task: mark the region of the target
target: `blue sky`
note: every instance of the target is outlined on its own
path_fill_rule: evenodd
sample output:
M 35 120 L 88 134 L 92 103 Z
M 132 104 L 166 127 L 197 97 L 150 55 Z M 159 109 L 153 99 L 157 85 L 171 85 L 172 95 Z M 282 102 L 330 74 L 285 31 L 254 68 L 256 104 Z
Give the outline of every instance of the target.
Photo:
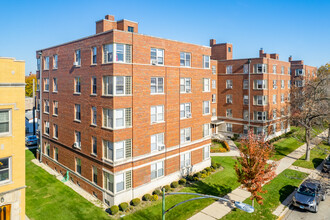
M 44 48 L 95 34 L 95 21 L 102 19 L 107 14 L 113 14 L 116 20 L 122 18 L 139 22 L 139 32 L 144 34 L 203 45 L 209 45 L 209 39 L 215 38 L 217 43 L 228 42 L 233 44 L 234 58 L 258 57 L 258 50 L 262 47 L 268 53 L 278 52 L 281 60 L 287 60 L 289 55 L 293 55 L 293 59 L 304 59 L 307 65 L 320 66 L 330 61 L 330 15 L 329 11 L 330 5 L 330 0 L 306 1 L 308 0 L 245 1 L 229 0 L 225 1 L 215 0 L 183 1 L 175 0 L 154 1 L 84 0 L 75 1 L 71 0 L 41 1 L 37 0 L 29 1 L 8 1 L 2 0 L 0 4 L 0 56 L 11 57 L 26 61 L 26 73 L 35 72 L 36 67 L 35 50 Z

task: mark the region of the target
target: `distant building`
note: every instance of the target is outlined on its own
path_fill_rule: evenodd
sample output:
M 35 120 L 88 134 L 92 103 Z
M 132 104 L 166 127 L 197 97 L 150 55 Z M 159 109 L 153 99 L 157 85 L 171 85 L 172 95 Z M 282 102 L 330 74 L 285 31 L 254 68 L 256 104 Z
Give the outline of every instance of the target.
M 307 81 L 311 80 L 317 77 L 317 67 L 316 67 L 305 65 L 303 60 L 292 60 L 292 56 L 290 56 L 289 59 L 289 61 L 291 65 L 291 79 L 293 84 L 297 87 L 303 87 Z
M 33 118 L 33 110 L 30 110 L 25 112 L 25 126 L 26 134 L 29 135 L 33 135 L 33 129 L 35 129 L 35 135 L 38 127 L 38 118 L 36 116 L 36 112 L 35 114 L 34 121 Z M 34 128 L 33 126 L 33 122 L 35 123 Z
M 0 57 L 0 124 L 0 200 L 1 220 L 4 215 L 9 216 L 5 219 L 25 219 L 25 135 L 24 122 L 25 104 L 24 100 L 25 96 L 25 65 L 24 61 L 18 61 L 12 58 L 4 58 Z

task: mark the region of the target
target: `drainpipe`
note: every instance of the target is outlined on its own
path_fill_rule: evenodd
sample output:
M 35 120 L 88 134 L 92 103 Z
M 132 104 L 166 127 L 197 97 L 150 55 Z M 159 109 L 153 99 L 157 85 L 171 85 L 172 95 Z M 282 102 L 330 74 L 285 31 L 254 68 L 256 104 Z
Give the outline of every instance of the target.
M 42 51 L 38 52 L 38 53 L 40 61 L 39 80 L 40 84 L 39 88 L 40 100 L 39 98 L 40 106 L 39 113 L 40 117 L 39 134 L 40 141 L 39 142 L 39 158 L 40 164 L 42 161 L 42 147 L 43 137 L 42 139 L 43 131 L 42 115 L 43 113 L 43 105 L 42 98 L 43 88 L 42 71 L 43 66 L 42 65 L 43 61 L 42 56 Z
M 251 84 L 250 81 L 250 69 L 251 59 L 248 59 L 248 98 L 249 102 L 248 107 L 248 131 L 250 131 L 250 122 L 251 118 L 250 120 L 251 103 L 251 94 L 250 89 L 251 91 L 250 84 Z

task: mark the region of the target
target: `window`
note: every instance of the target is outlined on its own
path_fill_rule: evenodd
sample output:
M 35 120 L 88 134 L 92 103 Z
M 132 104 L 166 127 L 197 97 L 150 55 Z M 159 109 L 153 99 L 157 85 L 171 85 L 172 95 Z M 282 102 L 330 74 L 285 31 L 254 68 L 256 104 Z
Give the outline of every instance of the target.
M 121 160 L 126 158 L 130 158 L 132 153 L 132 142 L 131 138 L 126 140 L 113 143 L 109 141 L 103 140 L 104 155 L 103 155 L 105 159 L 112 161 L 116 161 Z
M 58 102 L 57 101 L 53 101 L 53 115 L 56 115 L 57 117 L 58 113 Z
M 92 108 L 92 115 L 91 113 L 92 120 L 91 121 L 92 125 L 96 125 L 95 126 L 97 125 L 97 109 L 94 105 Z
M 103 62 L 105 63 L 118 62 L 131 63 L 132 57 L 132 55 L 131 50 L 132 46 L 127 44 L 106 44 L 108 45 L 103 45 L 103 52 L 104 58 Z M 115 57 L 113 56 L 115 53 Z
M 249 84 L 248 80 L 243 80 L 243 89 L 248 89 L 248 84 Z
M 44 131 L 46 135 L 49 135 L 49 122 L 45 121 L 44 123 L 45 129 L 45 131 Z
M 58 92 L 58 89 L 57 78 L 53 78 L 53 92 Z
M 304 80 L 296 80 L 295 82 L 295 86 L 298 87 L 303 87 L 304 85 Z
M 203 92 L 210 92 L 210 79 L 204 78 L 203 79 Z
M 267 64 L 254 64 L 254 73 L 267 73 Z
M 151 164 L 151 180 L 158 178 L 162 176 L 164 176 L 164 162 L 162 161 L 157 163 Z
M 104 158 L 112 161 L 114 160 L 114 154 L 113 143 L 109 141 L 104 140 L 103 142 L 104 152 Z
M 151 80 L 151 94 L 163 94 L 164 92 L 164 78 L 160 77 L 152 77 Z
M 80 66 L 81 64 L 81 53 L 80 49 L 78 50 L 76 50 L 75 53 L 75 66 Z
M 40 71 L 40 58 L 37 58 L 37 71 Z
M 273 111 L 273 119 L 276 119 L 277 117 L 277 112 L 275 108 Z
M 81 119 L 81 108 L 80 104 L 75 104 L 75 120 L 76 120 L 80 121 Z
M 267 80 L 254 80 L 254 89 L 261 90 L 266 89 L 268 88 L 267 84 Z
M 276 104 L 277 102 L 277 95 L 273 95 L 273 104 Z
M 163 49 L 151 48 L 151 64 L 156 65 L 164 65 L 164 51 Z
M 164 133 L 161 133 L 157 134 L 151 135 L 151 151 L 163 150 L 164 148 Z
M 0 135 L 4 135 L 5 134 L 10 133 L 10 125 L 11 127 L 10 120 L 10 110 L 0 110 Z
M 301 76 L 305 75 L 305 70 L 303 69 L 296 69 L 295 72 L 295 76 Z
M 230 117 L 231 119 L 232 115 L 232 109 L 227 109 L 226 112 L 226 117 Z
M 97 183 L 97 167 L 93 166 L 92 169 L 93 181 L 96 185 Z
M 231 47 L 228 47 L 228 52 L 231 52 Z
M 232 74 L 232 65 L 228 65 L 227 67 L 226 65 L 226 74 Z
M 216 73 L 216 66 L 214 64 L 212 67 L 212 74 L 215 75 Z
M 76 146 L 77 148 L 81 148 L 81 133 L 79 131 L 75 131 L 75 140 Z
M 91 81 L 91 85 L 92 89 L 91 90 L 91 94 L 96 95 L 97 93 L 97 78 L 96 77 L 92 77 Z
M 226 80 L 226 88 L 228 89 L 232 89 L 233 88 L 233 84 L 232 80 Z
M 49 156 L 50 156 L 50 145 L 45 143 L 46 145 L 46 155 Z
M 232 132 L 232 124 L 230 123 L 226 123 L 226 131 L 228 132 Z
M 262 135 L 263 133 L 263 127 L 254 127 L 254 134 L 258 135 Z
M 216 103 L 216 94 L 212 94 L 212 103 Z
M 273 65 L 273 73 L 275 73 L 276 75 L 277 70 L 277 66 L 275 65 Z
M 37 91 L 40 91 L 40 79 L 37 79 Z
M 58 67 L 58 55 L 57 54 L 53 56 L 53 69 L 57 69 Z
M 284 89 L 285 85 L 284 80 L 281 80 L 281 89 Z
M 134 27 L 130 26 L 128 26 L 128 32 L 134 32 Z
M 245 125 L 243 127 L 243 134 L 246 135 L 248 134 L 248 127 L 249 126 Z
M 275 135 L 276 131 L 276 123 L 272 125 L 273 129 L 273 132 Z
M 226 103 L 232 104 L 233 103 L 232 99 L 232 95 L 226 95 Z
M 288 89 L 292 88 L 291 87 L 291 80 L 288 80 Z
M 92 154 L 97 155 L 97 138 L 96 137 L 92 137 Z
M 92 47 L 92 64 L 97 64 L 97 47 Z
M 244 95 L 243 98 L 243 103 L 244 105 L 248 105 L 249 103 L 248 95 Z
M 49 78 L 44 78 L 44 91 L 47 92 L 49 91 Z
M 277 80 L 273 80 L 273 89 L 277 89 Z
M 290 93 L 288 93 L 287 100 L 289 103 L 291 98 L 290 96 Z
M 76 172 L 81 175 L 81 159 L 77 158 L 76 159 Z
M 11 181 L 12 174 L 11 173 L 12 166 L 11 168 L 11 157 L 7 157 L 9 158 L 1 158 L 0 161 L 1 164 L 0 169 L 0 184 L 6 183 Z
M 181 120 L 183 118 L 191 118 L 191 103 L 182 103 L 184 104 L 180 104 L 180 116 Z
M 283 102 L 285 101 L 284 94 L 281 94 L 281 103 L 285 103 Z
M 180 52 L 180 66 L 190 67 L 191 65 L 191 54 L 189 53 L 184 52 Z
M 191 140 L 191 128 L 189 127 L 190 128 L 185 128 L 180 130 L 180 143 L 182 144 L 188 142 L 192 141 Z
M 191 165 L 191 153 L 189 152 L 185 153 L 184 153 L 180 155 L 180 166 L 181 168 L 188 167 Z
M 243 118 L 244 120 L 248 120 L 249 116 L 248 110 L 244 110 L 243 113 Z
M 203 68 L 208 68 L 206 69 L 210 68 L 210 56 L 208 56 L 204 55 L 203 58 Z
M 267 120 L 267 113 L 266 111 L 262 112 L 258 111 L 255 111 L 254 114 L 254 120 L 260 121 L 264 121 Z
M 281 74 L 284 74 L 285 72 L 284 66 L 281 66 Z
M 107 128 L 113 129 L 117 129 L 126 128 L 131 126 L 131 108 L 121 109 L 111 110 L 113 109 L 105 109 L 104 107 L 103 112 L 103 126 Z
M 254 99 L 253 102 L 254 100 L 254 105 L 267 105 L 268 103 L 268 96 L 264 96 L 256 95 L 255 97 L 254 95 Z
M 164 106 L 162 105 L 158 106 L 151 106 L 151 123 L 163 122 L 164 120 Z
M 281 108 L 281 116 L 285 116 L 285 113 L 284 108 Z
M 203 124 L 203 137 L 207 137 L 210 136 L 210 124 L 209 123 L 207 124 Z
M 81 92 L 81 84 L 80 77 L 75 77 L 75 81 L 74 79 L 75 83 L 75 88 L 74 93 L 80 94 Z
M 285 130 L 284 129 L 284 124 L 285 123 L 281 122 L 281 131 Z
M 113 96 L 120 95 L 130 95 L 132 91 L 131 78 L 130 76 L 104 76 L 103 79 L 103 95 L 115 95 Z
M 203 101 L 203 114 L 210 114 L 210 101 Z
M 49 113 L 49 100 L 44 100 L 44 113 Z
M 58 137 L 58 125 L 54 124 L 53 127 L 53 137 L 57 139 Z
M 119 141 L 121 142 L 116 142 L 114 143 L 115 151 L 115 158 L 116 160 L 120 160 L 125 158 L 125 141 Z
M 212 108 L 212 116 L 216 116 L 216 108 Z
M 216 80 L 212 80 L 212 89 L 216 89 Z
M 109 191 L 112 192 L 114 192 L 114 176 L 111 174 L 105 171 L 104 172 L 104 188 Z
M 249 72 L 249 65 L 248 64 L 244 64 L 243 67 L 243 72 L 244 74 L 248 74 Z
M 207 146 L 203 148 L 203 160 L 208 160 L 206 159 L 210 158 L 210 146 Z
M 56 147 L 54 147 L 54 158 L 57 162 L 58 160 L 58 148 Z
M 44 59 L 44 70 L 49 70 L 49 58 L 47 55 Z
M 180 78 L 180 92 L 183 93 L 190 93 L 191 91 L 191 78 Z

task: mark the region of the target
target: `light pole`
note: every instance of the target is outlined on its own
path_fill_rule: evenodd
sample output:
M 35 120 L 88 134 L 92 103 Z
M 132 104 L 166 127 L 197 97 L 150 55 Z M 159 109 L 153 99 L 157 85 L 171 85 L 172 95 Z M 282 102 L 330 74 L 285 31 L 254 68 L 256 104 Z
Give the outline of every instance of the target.
M 251 99 L 250 88 L 251 90 L 250 85 L 250 69 L 251 59 L 248 59 L 248 103 L 249 101 L 248 108 L 248 131 L 250 131 L 250 127 L 251 115 L 250 117 L 251 105 L 250 107 L 251 103 Z
M 43 132 L 42 134 L 43 128 L 42 126 L 43 122 L 42 124 L 43 106 L 42 98 L 43 88 L 42 71 L 43 66 L 42 65 L 43 62 L 42 57 L 42 51 L 39 51 L 38 53 L 40 62 L 39 71 L 39 84 L 40 82 L 39 91 L 40 98 L 39 101 L 40 105 L 39 114 L 40 121 L 39 122 L 39 161 L 42 162 L 42 144 L 43 138 L 42 139 Z
M 169 193 L 165 194 L 165 188 L 163 188 L 162 191 L 162 220 L 165 220 L 165 214 L 174 208 L 178 206 L 187 202 L 202 199 L 206 199 L 211 198 L 215 199 L 219 201 L 223 201 L 234 204 L 236 208 L 237 208 L 249 213 L 253 213 L 254 212 L 254 208 L 251 206 L 247 204 L 240 202 L 232 200 L 226 199 L 226 198 L 209 195 L 200 194 L 196 193 L 191 193 L 179 192 Z M 165 210 L 165 196 L 167 195 L 189 195 L 200 196 L 195 198 L 194 198 L 183 201 L 173 206 L 167 210 Z

